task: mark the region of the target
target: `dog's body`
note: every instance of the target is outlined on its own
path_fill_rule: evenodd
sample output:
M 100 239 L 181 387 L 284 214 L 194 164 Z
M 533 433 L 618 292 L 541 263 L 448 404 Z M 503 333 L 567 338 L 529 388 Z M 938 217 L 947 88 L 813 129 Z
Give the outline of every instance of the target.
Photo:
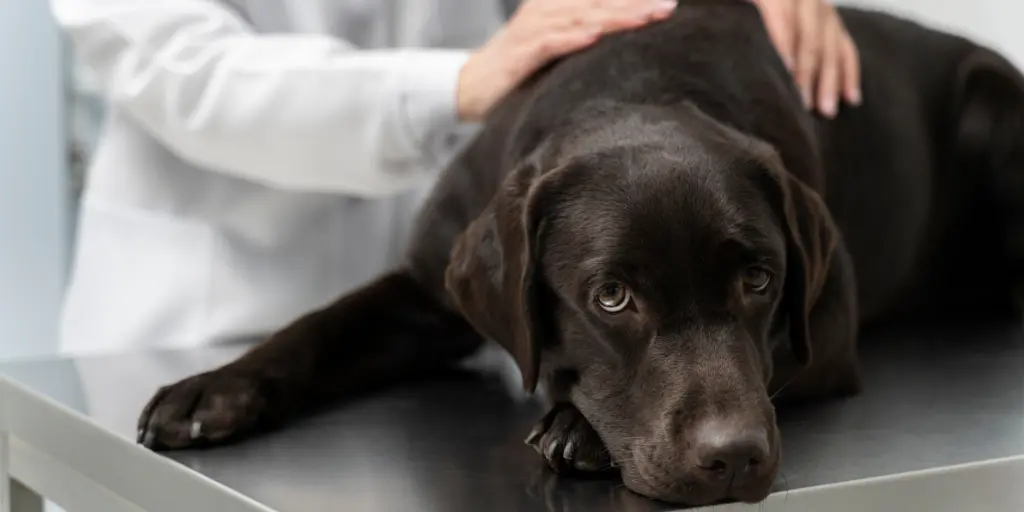
M 1024 80 L 1012 66 L 987 48 L 889 16 L 853 10 L 840 11 L 862 57 L 864 106 L 843 110 L 835 121 L 820 121 L 802 106 L 792 81 L 771 46 L 756 9 L 744 1 L 683 2 L 672 19 L 637 31 L 619 34 L 542 71 L 498 107 L 479 136 L 445 172 L 420 217 L 406 265 L 288 327 L 242 358 L 219 369 L 160 390 L 140 418 L 140 441 L 152 447 L 178 448 L 238 439 L 346 395 L 438 369 L 475 351 L 486 337 L 497 340 L 516 358 L 528 388 L 545 381 L 557 405 L 530 437 L 555 469 L 596 470 L 617 462 L 629 487 L 649 496 L 696 504 L 731 498 L 755 502 L 766 495 L 780 459 L 770 398 L 817 399 L 859 391 L 855 345 L 859 327 L 907 318 L 937 318 L 970 305 L 980 312 L 1011 310 L 1024 252 L 1024 124 Z M 732 289 L 717 277 L 732 252 L 704 252 L 719 235 L 761 246 L 758 266 Z M 599 292 L 622 292 L 628 314 L 602 300 L 601 309 L 588 309 L 592 290 L 576 282 L 582 269 L 603 265 L 632 275 Z M 707 427 L 742 440 L 708 447 Z M 760 282 L 785 275 L 777 292 Z M 719 482 L 726 467 L 736 481 Z

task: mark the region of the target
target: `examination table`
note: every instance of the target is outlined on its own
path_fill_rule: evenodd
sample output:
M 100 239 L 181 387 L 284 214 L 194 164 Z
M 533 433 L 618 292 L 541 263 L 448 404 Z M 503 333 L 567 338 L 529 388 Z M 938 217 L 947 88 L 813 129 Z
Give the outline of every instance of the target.
M 516 370 L 500 352 L 486 352 L 459 371 L 343 405 L 248 442 L 212 450 L 156 454 L 134 444 L 136 416 L 158 386 L 230 360 L 246 347 L 236 346 L 182 351 L 162 351 L 83 358 L 30 361 L 0 364 L 0 430 L 5 434 L 0 445 L 16 512 L 37 510 L 40 494 L 71 512 L 166 511 L 447 511 L 451 512 L 665 510 L 676 508 L 630 494 L 617 479 L 567 479 L 554 476 L 523 439 L 545 410 L 537 400 L 519 393 Z M 784 461 L 774 496 L 760 506 L 726 505 L 721 510 L 809 511 L 896 510 L 941 512 L 948 510 L 1024 510 L 1024 330 L 1014 324 L 956 328 L 896 329 L 865 335 L 863 344 L 866 384 L 863 395 L 843 401 L 780 411 Z

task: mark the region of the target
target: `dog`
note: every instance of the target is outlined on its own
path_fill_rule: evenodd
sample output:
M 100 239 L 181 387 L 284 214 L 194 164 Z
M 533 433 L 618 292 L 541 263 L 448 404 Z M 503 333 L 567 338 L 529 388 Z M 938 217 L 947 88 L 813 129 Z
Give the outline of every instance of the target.
M 542 383 L 553 405 L 526 439 L 556 472 L 572 474 L 617 471 L 629 489 L 650 498 L 696 506 L 723 501 L 757 502 L 769 495 L 782 458 L 775 406 L 786 403 L 834 399 L 863 392 L 856 342 L 864 329 L 894 321 L 972 318 L 973 312 L 1017 315 L 1024 260 L 1024 76 L 995 49 L 888 14 L 848 8 L 839 11 L 861 54 L 864 104 L 826 121 L 806 109 L 754 6 L 742 0 L 682 1 L 671 19 L 606 38 L 539 71 L 495 108 L 477 136 L 444 171 L 419 217 L 404 265 L 300 318 L 233 362 L 160 389 L 139 416 L 139 442 L 155 450 L 208 447 L 239 441 L 337 401 L 431 374 L 474 353 L 487 340 L 497 342 L 516 360 L 527 392 Z

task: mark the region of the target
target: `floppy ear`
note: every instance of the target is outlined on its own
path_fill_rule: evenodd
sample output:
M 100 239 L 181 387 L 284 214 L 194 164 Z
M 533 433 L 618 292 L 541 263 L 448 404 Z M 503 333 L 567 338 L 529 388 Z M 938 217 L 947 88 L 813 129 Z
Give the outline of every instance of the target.
M 810 315 L 822 292 L 829 274 L 832 257 L 836 249 L 839 234 L 832 218 L 820 195 L 786 170 L 778 156 L 772 151 L 763 161 L 769 180 L 768 189 L 781 220 L 787 243 L 787 266 L 782 303 L 789 320 L 790 340 L 794 354 L 799 363 L 807 366 L 811 360 L 811 342 L 809 328 Z
M 471 223 L 454 244 L 445 276 L 445 284 L 449 294 L 468 322 L 481 334 L 499 343 L 513 356 L 522 374 L 524 390 L 532 393 L 536 388 L 540 363 L 541 339 L 543 328 L 539 314 L 539 292 L 543 283 L 537 266 L 536 241 L 542 219 L 541 192 L 561 170 L 556 169 L 542 175 L 541 170 L 531 162 L 526 162 L 510 173 L 485 210 Z

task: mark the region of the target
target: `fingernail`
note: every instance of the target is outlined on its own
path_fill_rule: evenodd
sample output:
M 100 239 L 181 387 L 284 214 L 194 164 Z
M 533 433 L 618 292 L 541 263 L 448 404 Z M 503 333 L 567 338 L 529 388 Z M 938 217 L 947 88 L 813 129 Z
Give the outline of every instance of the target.
M 828 98 L 821 103 L 821 111 L 826 117 L 831 118 L 835 116 L 836 112 L 836 103 L 834 99 Z
M 666 14 L 672 12 L 677 6 L 677 0 L 659 0 L 654 8 L 654 14 Z
M 860 105 L 862 101 L 861 92 L 859 88 L 857 88 L 851 91 L 849 99 L 851 104 L 858 106 Z

